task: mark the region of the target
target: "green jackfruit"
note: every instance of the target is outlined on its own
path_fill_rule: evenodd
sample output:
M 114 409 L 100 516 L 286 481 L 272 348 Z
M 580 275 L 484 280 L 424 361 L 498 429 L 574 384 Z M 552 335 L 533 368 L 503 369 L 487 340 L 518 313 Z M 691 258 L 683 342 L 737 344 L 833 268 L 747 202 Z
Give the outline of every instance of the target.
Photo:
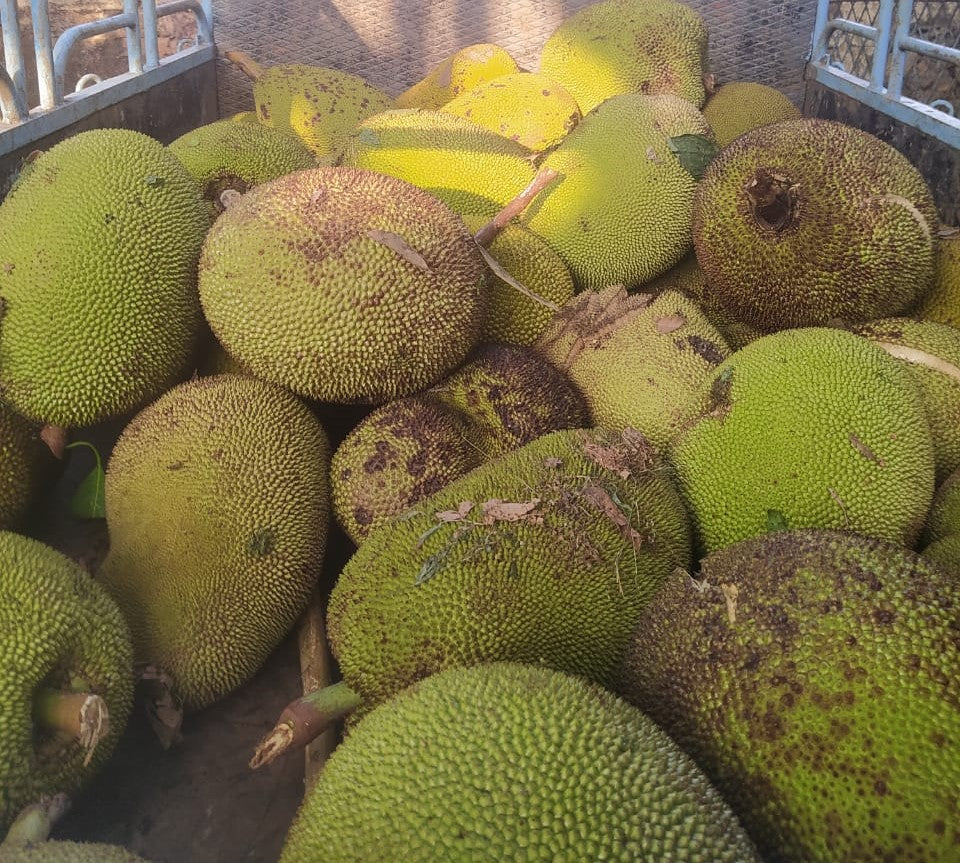
M 689 6 L 669 0 L 604 0 L 589 5 L 567 18 L 547 40 L 542 50 L 539 71 L 555 80 L 573 94 L 584 114 L 611 97 L 624 93 L 637 92 L 652 95 L 664 93 L 678 96 L 700 107 L 706 98 L 703 77 L 706 70 L 707 32 L 701 17 Z
M 210 217 L 197 185 L 177 159 L 156 140 L 128 130 L 102 129 L 76 134 L 39 156 L 24 182 L 0 204 L 0 295 L 3 299 L 0 333 L 0 388 L 14 408 L 31 419 L 66 427 L 87 425 L 134 410 L 171 386 L 185 372 L 203 320 L 196 292 L 196 264 Z M 51 230 L 51 213 L 56 215 L 57 230 Z
M 458 50 L 431 69 L 424 78 L 396 97 L 393 103 L 394 108 L 413 108 L 438 109 L 462 93 L 466 92 L 486 81 L 517 72 L 517 64 L 505 50 L 494 44 L 478 43 Z
M 671 458 L 696 527 L 701 548 L 708 553 L 734 542 L 764 533 L 772 526 L 845 529 L 913 546 L 933 497 L 935 465 L 932 440 L 920 396 L 909 369 L 867 340 L 842 330 L 811 328 L 785 331 L 753 341 L 719 365 L 690 404 L 681 435 L 672 444 Z
M 252 189 L 219 217 L 207 236 L 200 264 L 199 295 L 210 327 L 226 350 L 251 372 L 309 398 L 331 402 L 380 403 L 425 389 L 463 361 L 478 341 L 486 306 L 487 278 L 484 260 L 460 219 L 438 200 L 405 182 L 373 172 L 350 168 L 317 168 L 279 178 Z
M 407 109 L 386 111 L 360 123 L 346 145 L 342 163 L 396 177 L 430 192 L 458 213 L 492 216 L 523 190 L 533 178 L 532 152 L 522 146 L 461 117 L 439 111 Z
M 949 237 L 941 238 L 937 254 L 937 263 L 933 286 L 921 302 L 914 315 L 918 319 L 929 320 L 960 327 L 960 232 Z
M 445 671 L 410 688 L 363 720 L 335 752 L 313 790 L 308 794 L 287 837 L 280 863 L 322 859 L 328 863 L 394 860 L 415 863 L 451 861 L 554 863 L 558 861 L 683 861 L 687 863 L 758 863 L 753 846 L 728 808 L 695 765 L 646 716 L 599 687 L 556 671 L 500 662 L 476 668 Z
M 960 534 L 960 469 L 948 476 L 937 488 L 931 507 L 927 516 L 924 533 L 924 541 L 928 543 L 943 539 L 952 534 L 956 533 Z
M 624 692 L 694 758 L 731 806 L 768 863 L 841 863 L 888 860 L 945 863 L 956 860 L 957 791 L 960 786 L 960 760 L 955 755 L 960 733 L 960 645 L 956 639 L 960 583 L 933 569 L 914 553 L 895 544 L 851 534 L 828 531 L 779 531 L 729 547 L 707 558 L 697 579 L 679 573 L 655 596 L 639 622 L 626 665 Z
M 16 527 L 35 500 L 44 482 L 53 473 L 54 459 L 48 446 L 41 440 L 39 427 L 22 417 L 5 404 L 0 401 L 0 529 Z
M 752 129 L 771 123 L 801 117 L 800 111 L 784 94 L 773 88 L 762 84 L 750 82 L 731 82 L 722 86 L 711 95 L 702 111 L 714 133 L 719 146 L 724 147 L 742 134 Z
M 687 516 L 669 476 L 649 443 L 635 431 L 615 434 L 599 431 L 557 431 L 476 469 L 418 505 L 414 511 L 373 531 L 346 565 L 330 596 L 326 629 L 345 681 L 370 708 L 416 680 L 448 667 L 502 660 L 541 663 L 605 683 L 613 677 L 640 609 L 674 567 L 688 565 L 690 552 Z
M 595 424 L 615 431 L 630 427 L 641 430 L 655 446 L 664 447 L 677 435 L 690 404 L 714 369 L 731 353 L 724 340 L 691 300 L 676 292 L 666 292 L 653 300 L 647 295 L 628 295 L 623 288 L 612 287 L 600 292 L 587 291 L 575 298 L 557 314 L 535 347 L 557 367 L 566 373 L 585 395 Z
M 521 217 L 522 224 L 545 239 L 561 254 L 581 288 L 601 289 L 613 284 L 639 285 L 676 265 L 691 248 L 691 208 L 697 181 L 674 150 L 686 136 L 710 137 L 711 133 L 702 115 L 694 106 L 674 96 L 628 94 L 612 98 L 584 118 L 542 165 L 556 170 L 561 176 L 535 198 Z
M 106 591 L 77 564 L 40 542 L 9 532 L 0 532 L 0 765 L 0 836 L 23 809 L 43 796 L 59 792 L 73 793 L 105 763 L 125 727 L 133 698 L 133 657 L 126 623 Z M 88 734 L 93 748 L 80 744 L 83 733 Z M 106 712 L 109 726 L 96 725 Z
M 136 416 L 123 431 L 111 455 L 106 474 L 105 495 L 110 551 L 98 573 L 98 580 L 112 593 L 129 621 L 138 661 L 158 667 L 172 679 L 172 692 L 188 711 L 208 705 L 245 682 L 287 633 L 305 607 L 321 569 L 327 532 L 329 447 L 323 428 L 298 399 L 276 386 L 248 376 L 226 375 L 197 379 L 177 386 Z
M 860 130 L 827 120 L 798 119 L 774 123 L 747 132 L 725 147 L 710 165 L 696 191 L 693 209 L 693 237 L 697 257 L 712 291 L 731 316 L 766 333 L 790 327 L 821 325 L 837 318 L 855 323 L 900 314 L 924 295 L 932 283 L 937 213 L 930 191 L 914 166 L 891 146 Z
M 948 534 L 948 535 L 927 545 L 922 552 L 922 557 L 955 579 L 960 580 L 960 532 Z

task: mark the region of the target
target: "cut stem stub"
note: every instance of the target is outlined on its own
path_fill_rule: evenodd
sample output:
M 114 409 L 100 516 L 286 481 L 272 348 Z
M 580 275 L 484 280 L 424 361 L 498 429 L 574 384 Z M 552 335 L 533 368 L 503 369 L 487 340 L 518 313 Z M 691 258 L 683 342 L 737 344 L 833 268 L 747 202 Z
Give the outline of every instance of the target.
M 758 168 L 751 179 L 745 186 L 744 190 L 750 203 L 754 217 L 760 225 L 778 233 L 783 232 L 795 222 L 798 212 L 798 186 L 787 176 L 775 173 L 764 168 Z
M 34 697 L 34 720 L 49 730 L 61 732 L 76 739 L 85 751 L 84 767 L 88 765 L 97 746 L 109 733 L 109 713 L 106 703 L 100 696 L 89 693 L 76 693 L 44 688 Z

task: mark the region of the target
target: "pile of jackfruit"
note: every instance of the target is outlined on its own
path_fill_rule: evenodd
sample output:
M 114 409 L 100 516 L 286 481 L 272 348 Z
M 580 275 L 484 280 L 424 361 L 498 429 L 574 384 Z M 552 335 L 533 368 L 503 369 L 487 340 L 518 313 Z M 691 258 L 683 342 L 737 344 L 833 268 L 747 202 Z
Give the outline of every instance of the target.
M 345 71 L 300 65 L 259 66 L 249 55 L 228 54 L 251 78 L 255 110 L 199 128 L 168 144 L 119 128 L 78 133 L 28 161 L 0 209 L 0 830 L 0 862 L 140 860 L 124 849 L 47 840 L 57 815 L 112 753 L 136 702 L 143 702 L 167 745 L 191 716 L 246 684 L 316 599 L 333 524 L 357 547 L 324 602 L 327 638 L 343 679 L 291 702 L 267 738 L 249 740 L 253 767 L 283 756 L 342 720 L 346 731 L 288 830 L 282 863 L 402 861 L 703 861 L 957 861 L 960 766 L 960 237 L 941 223 L 921 174 L 892 146 L 845 124 L 802 117 L 786 96 L 755 82 L 716 83 L 707 66 L 707 32 L 697 12 L 672 0 L 600 0 L 568 18 L 543 44 L 538 71 L 526 70 L 494 44 L 463 47 L 395 99 Z M 38 540 L 52 486 L 95 424 L 122 423 L 107 464 L 80 484 L 77 515 L 106 519 L 110 550 L 93 572 Z

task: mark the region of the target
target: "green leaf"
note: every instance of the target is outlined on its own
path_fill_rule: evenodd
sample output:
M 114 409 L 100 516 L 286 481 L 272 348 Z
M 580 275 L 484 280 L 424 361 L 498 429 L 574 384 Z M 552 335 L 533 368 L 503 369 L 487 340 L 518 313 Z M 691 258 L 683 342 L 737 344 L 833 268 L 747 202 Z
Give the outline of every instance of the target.
M 769 509 L 767 512 L 767 531 L 770 532 L 789 530 L 786 518 L 783 512 L 775 509 Z
M 161 187 L 165 184 L 166 181 L 164 177 L 159 176 L 155 175 L 146 175 L 145 180 L 146 184 L 150 186 Z
M 709 165 L 715 157 L 718 151 L 718 146 L 703 135 L 688 134 L 669 138 L 668 143 L 669 148 L 678 158 L 685 170 L 697 180 L 701 179 Z
M 443 522 L 432 526 L 425 531 L 418 539 L 416 546 L 418 549 L 425 543 L 427 539 L 438 531 L 443 526 Z
M 68 450 L 82 446 L 90 449 L 94 453 L 95 463 L 93 468 L 81 482 L 69 503 L 69 511 L 74 517 L 84 519 L 105 518 L 105 511 L 104 492 L 105 476 L 100 455 L 95 446 L 85 441 L 77 441 L 64 448 Z

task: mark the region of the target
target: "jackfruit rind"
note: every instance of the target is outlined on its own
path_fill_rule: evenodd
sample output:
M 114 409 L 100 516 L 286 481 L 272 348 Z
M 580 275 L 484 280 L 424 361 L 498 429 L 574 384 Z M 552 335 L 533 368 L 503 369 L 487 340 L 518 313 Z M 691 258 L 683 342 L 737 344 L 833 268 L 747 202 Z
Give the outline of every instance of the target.
M 911 307 L 931 286 L 938 215 L 930 191 L 916 168 L 896 149 L 865 132 L 833 121 L 806 118 L 779 122 L 751 130 L 720 151 L 697 187 L 693 208 L 693 242 L 709 287 L 732 316 L 766 333 L 791 327 L 823 325 L 835 319 L 856 323 L 897 315 Z
M 42 796 L 60 792 L 73 793 L 102 766 L 112 752 L 129 716 L 133 695 L 133 660 L 128 629 L 121 613 L 102 586 L 72 560 L 40 542 L 6 531 L 0 532 L 0 705 L 0 837 L 22 809 Z M 87 753 L 77 740 L 39 728 L 33 717 L 33 699 L 42 687 L 100 695 L 109 710 L 109 731 L 94 749 L 88 766 L 83 766 Z
M 534 177 L 531 151 L 517 143 L 506 139 L 462 117 L 433 110 L 398 109 L 383 112 L 359 124 L 346 145 L 342 163 L 399 178 L 431 193 L 459 213 L 492 216 L 521 192 Z
M 960 464 L 960 330 L 948 325 L 930 321 L 918 321 L 907 318 L 888 318 L 853 327 L 853 331 L 878 344 L 894 357 L 904 362 L 913 375 L 921 396 L 932 435 L 936 465 L 936 480 L 942 483 Z
M 800 111 L 787 96 L 774 88 L 756 82 L 730 82 L 720 87 L 709 97 L 702 112 L 712 128 L 719 146 L 724 147 L 742 134 L 754 128 L 771 123 L 801 117 Z
M 612 98 L 589 114 L 543 162 L 543 166 L 555 169 L 561 176 L 536 197 L 522 215 L 520 223 L 545 239 L 562 256 L 580 288 L 601 289 L 613 284 L 637 285 L 652 279 L 677 263 L 691 248 L 691 209 L 696 182 L 671 147 L 671 139 L 684 135 L 711 136 L 708 124 L 694 106 L 675 96 L 628 94 Z
M 149 863 L 145 859 L 120 846 L 97 843 L 80 843 L 64 841 L 47 841 L 28 845 L 10 847 L 0 846 L 0 863 Z
M 696 766 L 649 718 L 599 687 L 552 670 L 516 664 L 501 663 L 447 671 L 416 684 L 365 718 L 334 753 L 318 782 L 306 798 L 287 837 L 280 863 L 322 859 L 331 863 L 400 860 L 410 863 L 433 863 L 438 860 L 610 861 L 675 860 L 690 863 L 749 863 L 757 860 L 752 844 L 732 814 Z
M 721 335 L 707 320 L 693 301 L 673 290 L 651 299 L 648 295 L 628 295 L 622 287 L 611 287 L 602 292 L 584 291 L 559 312 L 535 347 L 556 366 L 564 371 L 585 396 L 595 425 L 612 430 L 639 429 L 656 447 L 664 448 L 682 428 L 690 402 L 697 396 L 703 383 L 731 352 Z
M 960 730 L 960 649 L 956 637 L 960 582 L 934 569 L 915 553 L 889 542 L 833 531 L 778 531 L 728 547 L 706 559 L 696 580 L 678 573 L 655 596 L 641 618 L 628 657 L 625 694 L 665 730 L 707 773 L 768 861 L 834 863 L 883 859 L 945 863 L 956 859 L 956 796 L 960 781 L 960 761 L 955 756 Z
M 937 255 L 937 263 L 932 287 L 923 299 L 914 314 L 918 319 L 929 320 L 960 327 L 960 232 L 949 237 L 941 238 Z
M 347 684 L 371 707 L 420 678 L 448 667 L 500 660 L 539 663 L 606 682 L 614 675 L 639 609 L 674 567 L 689 565 L 690 543 L 687 516 L 672 481 L 652 447 L 636 431 L 617 435 L 598 431 L 557 431 L 474 470 L 403 515 L 373 531 L 343 569 L 328 604 L 327 633 Z
M 671 448 L 671 457 L 703 551 L 708 552 L 767 531 L 770 521 L 783 518 L 789 528 L 829 528 L 854 531 L 913 546 L 923 524 L 934 492 L 934 459 L 932 439 L 920 396 L 909 369 L 871 342 L 846 331 L 824 328 L 786 330 L 754 341 L 729 357 L 705 382 Z
M 172 153 L 150 137 L 130 130 L 100 129 L 76 134 L 39 156 L 22 184 L 0 205 L 0 295 L 3 299 L 0 333 L 0 381 L 5 399 L 27 418 L 66 427 L 88 425 L 136 409 L 172 385 L 185 372 L 202 320 L 196 289 L 196 264 L 210 217 L 195 182 Z M 55 214 L 57 229 L 51 231 L 51 214 Z
M 700 107 L 706 98 L 703 77 L 706 70 L 707 30 L 699 14 L 687 5 L 669 0 L 604 0 L 594 3 L 568 17 L 548 38 L 541 52 L 539 71 L 560 83 L 575 97 L 584 114 L 611 97 L 624 93 L 637 92 L 650 95 L 666 93 L 678 96 Z
M 515 141 L 535 152 L 540 152 L 558 145 L 579 121 L 581 116 L 576 100 L 561 86 L 546 76 L 536 73 L 518 72 L 484 82 L 472 89 L 463 93 L 443 106 L 442 111 L 466 118 L 499 135 Z
M 940 569 L 945 573 L 960 582 L 960 532 L 949 534 L 931 543 L 924 548 L 921 555 L 924 559 Z
M 517 64 L 505 49 L 490 43 L 477 43 L 458 50 L 433 67 L 424 78 L 397 96 L 393 103 L 394 108 L 415 108 L 438 109 L 460 94 L 470 90 L 486 81 L 519 71 Z
M 282 385 L 303 396 L 327 402 L 380 403 L 425 389 L 463 361 L 478 340 L 486 307 L 487 267 L 461 220 L 434 197 L 398 179 L 355 168 L 315 168 L 264 183 L 245 194 L 217 220 L 206 239 L 200 265 L 200 298 L 209 324 L 226 351 L 254 374 Z
M 173 691 L 187 710 L 202 708 L 245 682 L 284 637 L 306 605 L 322 566 L 329 517 L 329 443 L 323 429 L 302 401 L 278 387 L 249 376 L 225 375 L 197 379 L 177 386 L 138 414 L 123 431 L 108 462 L 105 486 L 106 515 L 111 547 L 97 578 L 114 596 L 130 623 L 137 661 L 158 667 L 173 678 Z
M 49 449 L 39 436 L 40 428 L 19 415 L 0 400 L 0 529 L 7 529 L 17 526 L 35 499 L 46 477 L 51 474 L 54 459 Z
M 942 539 L 952 534 L 960 534 L 960 470 L 956 470 L 941 483 L 936 490 L 932 504 L 927 517 L 924 533 L 924 540 L 927 544 Z

